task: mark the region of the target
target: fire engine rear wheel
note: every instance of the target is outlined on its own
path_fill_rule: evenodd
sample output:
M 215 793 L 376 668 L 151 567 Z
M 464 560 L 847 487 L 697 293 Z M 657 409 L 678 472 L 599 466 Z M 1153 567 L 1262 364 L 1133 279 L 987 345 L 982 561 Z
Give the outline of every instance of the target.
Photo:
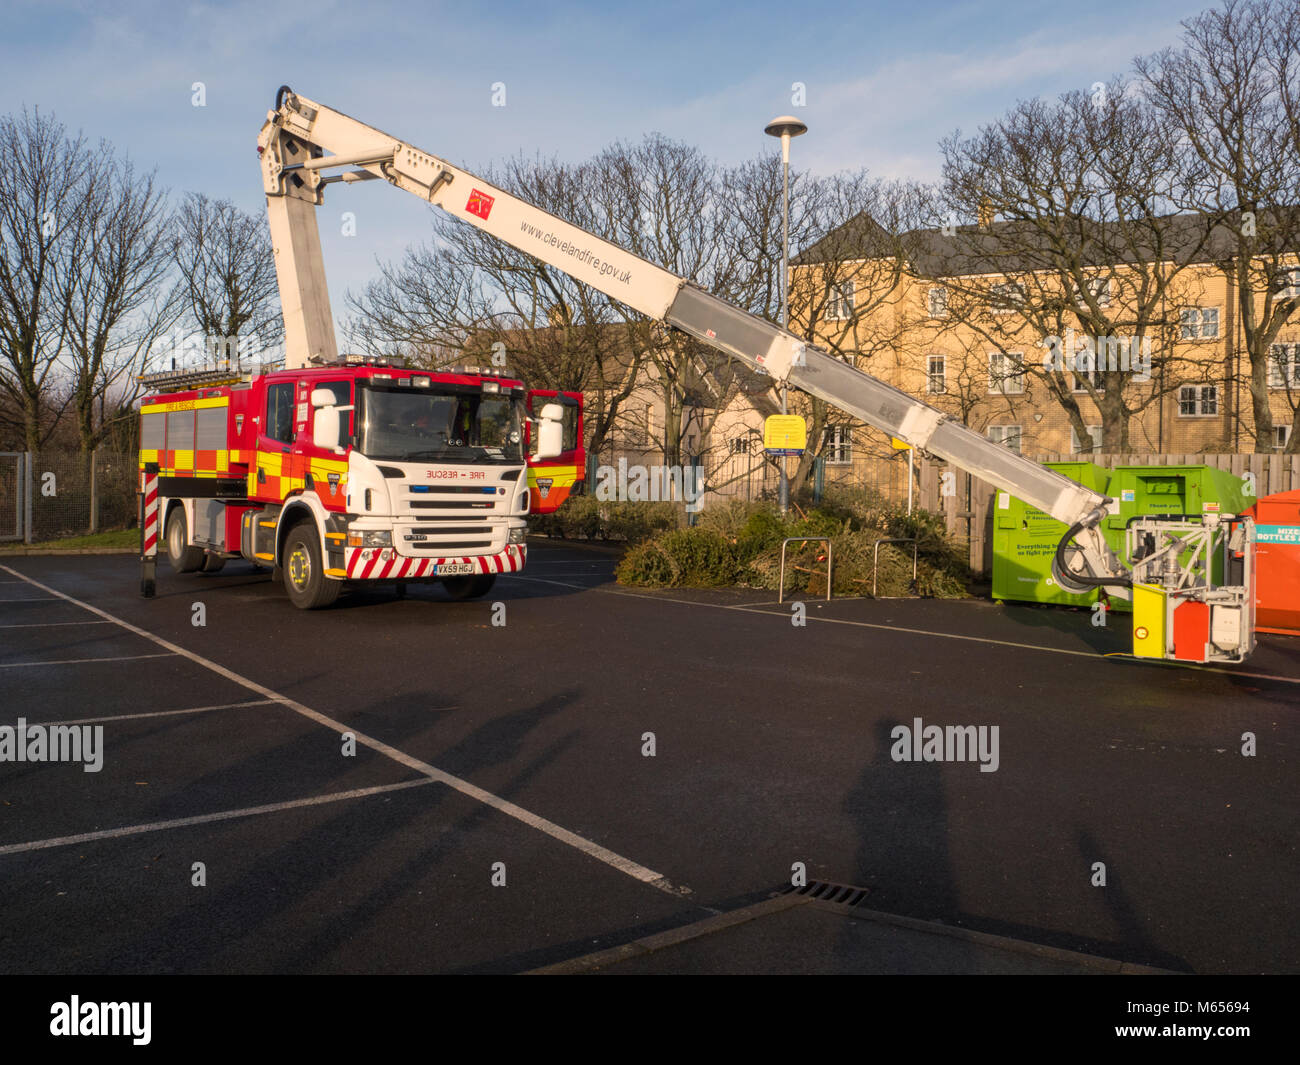
M 168 517 L 166 529 L 166 550 L 168 561 L 173 571 L 177 573 L 187 573 L 197 571 L 204 563 L 205 553 L 201 548 L 189 545 L 187 523 L 183 506 L 174 506 Z
M 301 609 L 316 609 L 330 605 L 337 599 L 342 587 L 342 582 L 325 577 L 317 531 L 312 523 L 302 523 L 292 528 L 288 534 L 281 563 L 286 591 L 292 603 Z
M 451 599 L 459 601 L 479 598 L 488 593 L 492 588 L 496 579 L 494 574 L 481 575 L 447 578 L 442 583 L 447 594 Z

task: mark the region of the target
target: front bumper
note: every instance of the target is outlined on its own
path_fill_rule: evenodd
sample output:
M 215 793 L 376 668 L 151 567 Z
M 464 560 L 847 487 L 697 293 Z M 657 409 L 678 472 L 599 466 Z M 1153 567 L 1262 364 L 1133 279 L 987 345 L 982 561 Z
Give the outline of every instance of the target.
M 435 571 L 437 566 L 444 564 L 470 564 L 474 567 L 472 573 L 478 575 L 517 572 L 523 569 L 526 561 L 526 545 L 509 545 L 497 554 L 462 557 L 458 556 L 417 558 L 399 555 L 391 548 L 347 548 L 345 554 L 346 580 L 402 580 L 439 579 Z

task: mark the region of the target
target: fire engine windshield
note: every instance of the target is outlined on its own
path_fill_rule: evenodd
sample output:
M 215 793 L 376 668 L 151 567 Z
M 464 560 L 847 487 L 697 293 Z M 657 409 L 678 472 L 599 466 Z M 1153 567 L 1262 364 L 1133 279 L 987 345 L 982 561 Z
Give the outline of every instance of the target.
M 520 418 L 515 399 L 505 394 L 484 394 L 473 388 L 422 388 L 367 385 L 357 389 L 357 444 L 362 453 L 371 458 L 398 461 L 431 461 L 487 463 L 520 463 L 524 461 Z

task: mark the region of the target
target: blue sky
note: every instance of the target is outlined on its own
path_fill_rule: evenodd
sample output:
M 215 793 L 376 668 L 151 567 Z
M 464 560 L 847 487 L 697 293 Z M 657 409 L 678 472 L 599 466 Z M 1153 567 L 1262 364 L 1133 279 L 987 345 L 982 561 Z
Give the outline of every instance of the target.
M 810 130 L 794 144 L 794 163 L 823 174 L 864 165 L 879 176 L 935 177 L 939 137 L 993 119 L 1018 99 L 1084 88 L 1126 70 L 1133 56 L 1176 43 L 1180 21 L 1211 5 L 1208 0 L 1098 1 L 1064 10 L 1018 0 L 973 3 L 704 5 L 685 3 L 609 4 L 316 2 L 303 6 L 265 2 L 105 4 L 6 0 L 0 51 L 0 113 L 38 105 L 71 127 L 112 142 L 176 193 L 199 191 L 257 212 L 264 209 L 255 150 L 257 131 L 281 83 L 472 170 L 517 154 L 584 158 L 616 139 L 635 140 L 653 131 L 698 145 L 726 164 L 780 149 L 761 131 L 768 118 L 794 110 Z M 428 229 L 421 204 L 383 184 L 332 190 L 320 219 L 334 307 L 374 275 L 376 258 L 394 258 Z M 337 216 L 347 209 L 357 215 L 357 236 L 342 237 Z M 791 106 L 791 84 L 806 84 L 806 107 Z M 506 107 L 491 106 L 492 83 L 506 85 Z M 206 87 L 206 107 L 191 106 L 194 82 Z

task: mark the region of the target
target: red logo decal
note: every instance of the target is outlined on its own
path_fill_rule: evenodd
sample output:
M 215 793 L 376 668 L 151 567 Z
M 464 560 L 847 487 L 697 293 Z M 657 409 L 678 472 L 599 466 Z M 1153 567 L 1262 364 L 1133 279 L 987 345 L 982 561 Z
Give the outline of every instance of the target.
M 494 198 L 474 188 L 472 191 L 466 206 L 467 211 L 487 221 L 494 202 Z

